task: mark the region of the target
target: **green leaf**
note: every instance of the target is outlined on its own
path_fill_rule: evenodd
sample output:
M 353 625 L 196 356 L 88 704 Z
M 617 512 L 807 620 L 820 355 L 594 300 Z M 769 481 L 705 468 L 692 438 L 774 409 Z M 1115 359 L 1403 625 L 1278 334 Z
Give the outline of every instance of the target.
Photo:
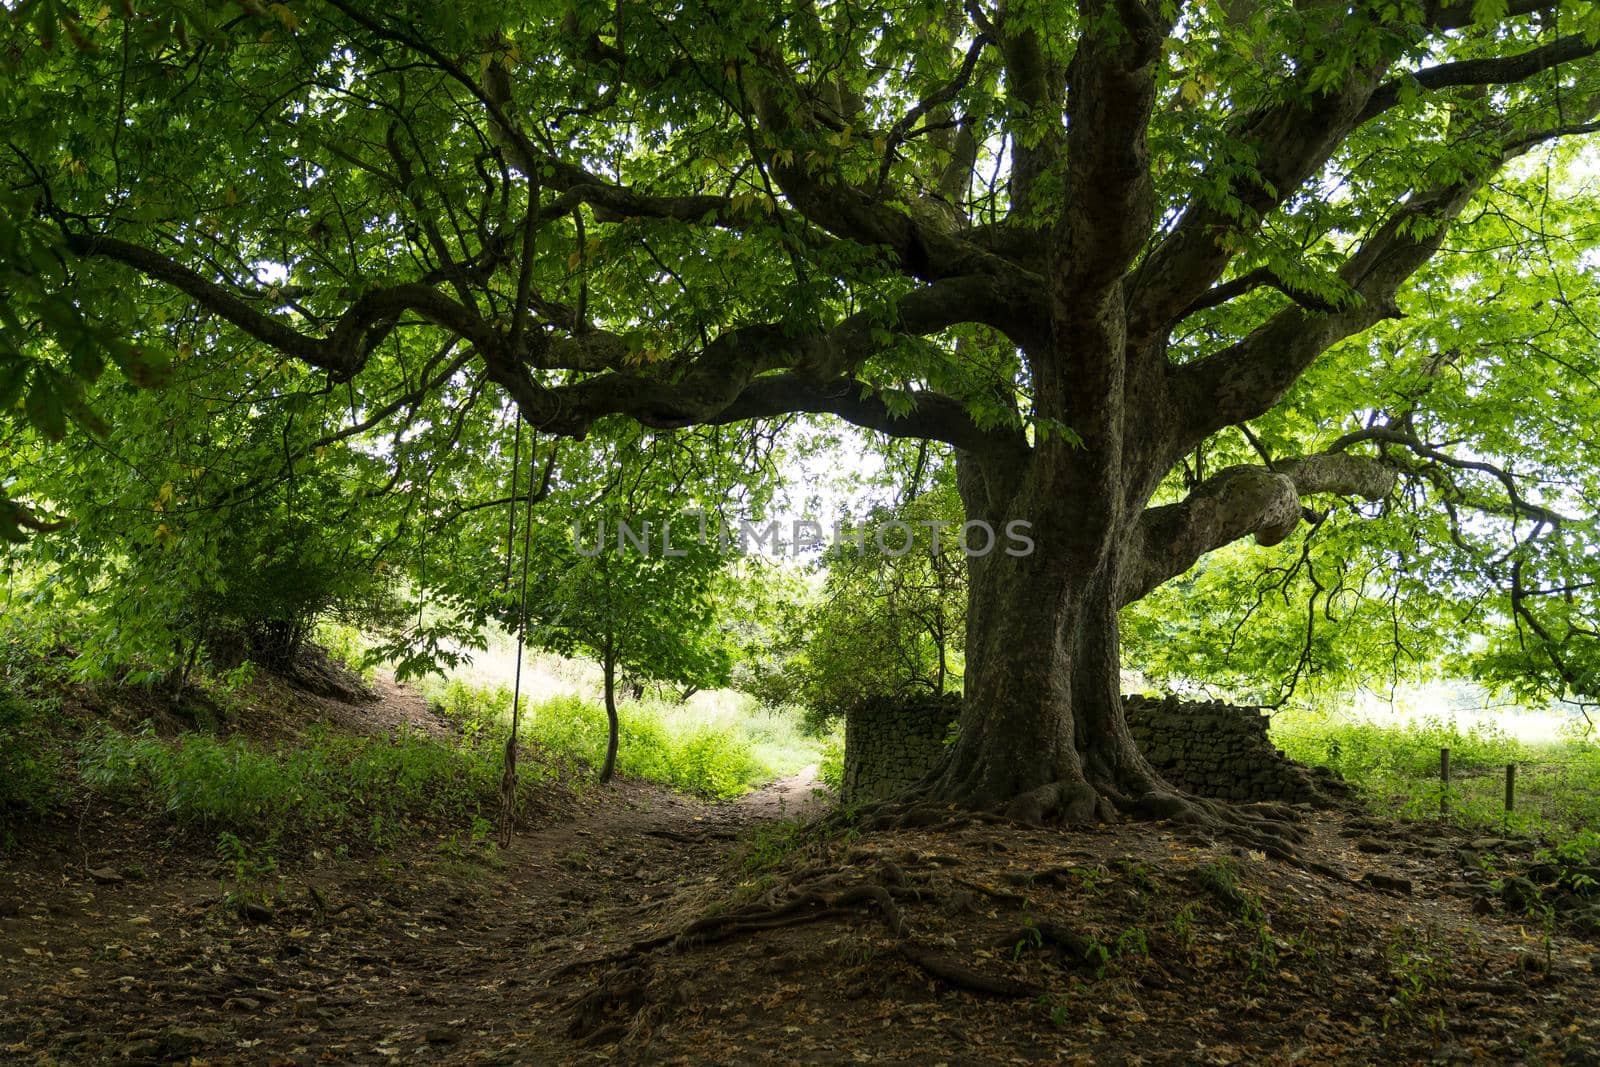
M 39 373 L 34 375 L 32 388 L 28 392 L 25 404 L 25 414 L 34 427 L 49 440 L 60 441 L 66 434 L 67 416 L 62 400 L 60 384 L 52 379 L 53 375 Z

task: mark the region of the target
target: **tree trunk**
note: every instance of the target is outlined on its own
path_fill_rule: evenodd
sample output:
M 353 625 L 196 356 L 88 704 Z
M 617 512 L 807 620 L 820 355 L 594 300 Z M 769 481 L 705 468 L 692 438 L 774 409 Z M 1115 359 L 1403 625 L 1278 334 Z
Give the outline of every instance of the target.
M 608 719 L 608 745 L 599 780 L 603 784 L 609 783 L 614 776 L 619 743 L 619 720 L 616 701 L 616 661 L 608 649 L 603 661 L 604 693 L 604 701 Z
M 1052 818 L 1068 822 L 1111 821 L 1116 810 L 1138 810 L 1169 790 L 1134 745 L 1125 723 L 1121 699 L 1115 568 L 1110 564 L 1068 576 L 1050 596 L 1041 590 L 1037 572 L 1053 568 L 1011 560 L 987 567 L 971 593 L 966 686 L 959 739 L 936 786 L 937 797 L 968 807 L 1000 810 L 1029 822 Z
M 1081 823 L 1113 820 L 1118 813 L 1174 815 L 1185 803 L 1146 761 L 1128 732 L 1121 701 L 1118 623 L 1120 569 L 1132 542 L 1125 497 L 1115 477 L 1100 480 L 1100 493 L 1063 492 L 1082 477 L 1060 468 L 1076 461 L 1065 448 L 1045 450 L 1027 469 L 998 469 L 963 455 L 961 486 L 970 519 L 985 521 L 1002 534 L 994 552 L 970 559 L 967 660 L 961 729 L 949 757 L 932 783 L 932 799 L 974 809 L 996 810 L 1021 820 Z M 1016 556 L 1006 554 L 1005 524 L 1019 519 L 1031 522 L 1032 554 Z

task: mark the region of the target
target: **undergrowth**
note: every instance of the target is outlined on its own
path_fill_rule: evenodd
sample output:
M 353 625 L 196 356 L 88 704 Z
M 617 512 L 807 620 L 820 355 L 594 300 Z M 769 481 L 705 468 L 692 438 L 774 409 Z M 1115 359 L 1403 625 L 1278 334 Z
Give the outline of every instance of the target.
M 763 709 L 751 701 L 712 712 L 678 703 L 650 698 L 620 703 L 618 769 L 624 775 L 706 795 L 730 798 L 783 774 L 790 774 L 817 759 L 817 741 L 803 734 L 798 717 L 781 710 Z M 607 745 L 607 719 L 599 703 L 572 695 L 555 695 L 522 705 L 522 737 L 551 757 L 599 765 Z M 476 686 L 457 679 L 422 684 L 423 691 L 470 737 L 502 736 L 511 715 L 512 694 L 502 686 Z
M 189 734 L 167 741 L 148 729 L 130 734 L 99 726 L 79 746 L 78 772 L 83 784 L 110 796 L 151 806 L 180 824 L 227 832 L 249 840 L 335 840 L 383 849 L 426 830 L 466 826 L 497 809 L 501 764 L 497 745 L 444 742 L 406 731 L 391 738 L 368 738 L 314 728 L 291 744 L 268 746 L 236 738 L 223 741 L 206 734 Z M 524 803 L 539 779 L 538 764 L 524 764 L 521 787 Z
M 0 846 L 10 842 L 12 822 L 23 818 L 43 815 L 55 806 L 62 793 L 62 761 L 45 726 L 46 709 L 42 704 L 0 688 Z
M 1600 745 L 1574 731 L 1552 743 L 1526 744 L 1493 724 L 1465 727 L 1441 718 L 1389 724 L 1322 713 L 1277 714 L 1272 723 L 1272 739 L 1292 759 L 1333 769 L 1363 792 L 1379 810 L 1406 818 L 1439 818 L 1442 813 L 1457 824 L 1504 831 L 1543 832 L 1560 841 L 1591 841 L 1600 827 Z M 1505 765 L 1515 763 L 1515 805 L 1509 813 L 1504 808 Z M 1450 749 L 1451 781 L 1447 791 L 1440 778 L 1440 749 Z

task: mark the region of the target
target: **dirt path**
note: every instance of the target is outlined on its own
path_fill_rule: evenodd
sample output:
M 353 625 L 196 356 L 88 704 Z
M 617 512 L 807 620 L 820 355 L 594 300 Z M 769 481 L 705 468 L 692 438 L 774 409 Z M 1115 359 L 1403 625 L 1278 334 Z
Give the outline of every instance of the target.
M 1505 1060 L 1592 1063 L 1600 1038 L 1592 947 L 1559 938 L 1550 943 L 1557 978 L 1524 975 L 1525 957 L 1546 946 L 1516 921 L 1477 923 L 1464 899 L 1376 892 L 1150 827 L 1073 834 L 993 828 L 876 834 L 794 854 L 787 867 L 755 865 L 751 829 L 813 803 L 809 770 L 730 804 L 710 804 L 635 783 L 589 794 L 571 820 L 523 832 L 505 851 L 457 843 L 373 859 L 327 859 L 285 874 L 283 895 L 263 922 L 245 922 L 223 903 L 205 841 L 170 837 L 98 812 L 33 844 L 0 880 L 0 1060 L 9 1063 L 647 1063 L 1374 1062 Z M 691 918 L 772 892 L 810 868 L 895 887 L 917 938 L 985 972 L 1011 974 L 1052 992 L 1018 999 L 984 997 L 936 980 L 910 963 L 869 906 L 731 941 L 592 967 L 631 943 L 676 931 Z M 1337 817 L 1319 816 L 1311 846 L 1350 872 L 1403 863 L 1353 849 Z M 1240 892 L 1267 902 L 1269 915 L 1231 910 L 1200 889 L 1200 871 L 1235 870 Z M 1107 953 L 1089 966 L 1028 940 L 1027 930 L 1072 930 Z M 574 1003 L 599 988 L 601 1026 L 573 1039 Z M 1448 865 L 1434 856 L 1404 869 L 1413 876 Z M 1417 973 L 1396 980 L 1396 960 Z
M 776 781 L 739 799 L 736 804 L 747 816 L 755 818 L 810 818 L 827 809 L 828 801 L 827 789 L 820 780 L 818 764 L 811 764 L 793 775 Z
M 685 892 L 727 890 L 726 861 L 740 831 L 755 821 L 814 806 L 812 774 L 804 772 L 729 804 L 710 804 L 635 782 L 589 797 L 572 820 L 520 834 L 508 849 L 418 849 L 397 857 L 325 863 L 284 876 L 284 896 L 265 923 L 245 923 L 225 907 L 201 841 L 154 837 L 106 812 L 33 843 L 0 887 L 0 1061 L 165 1062 L 199 1055 L 207 1063 L 432 1060 L 452 1054 L 508 1062 L 563 1062 L 530 1053 L 530 1024 L 556 1018 L 565 990 L 540 990 L 535 979 L 565 962 L 599 954 L 674 921 Z M 560 1027 L 539 1026 L 538 1047 L 559 1040 Z

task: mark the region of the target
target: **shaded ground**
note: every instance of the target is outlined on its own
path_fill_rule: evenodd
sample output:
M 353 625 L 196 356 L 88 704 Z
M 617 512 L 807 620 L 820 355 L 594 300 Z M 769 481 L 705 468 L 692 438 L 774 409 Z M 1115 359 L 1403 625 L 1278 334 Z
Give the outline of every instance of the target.
M 1600 985 L 1593 942 L 1489 902 L 1482 889 L 1483 856 L 1516 853 L 1517 843 L 1472 843 L 1333 814 L 1308 815 L 1307 857 L 1327 867 L 1321 873 L 1150 826 L 1074 834 L 979 824 L 809 841 L 777 818 L 811 795 L 804 774 L 737 803 L 713 805 L 632 783 L 582 798 L 569 818 L 522 832 L 508 850 L 457 838 L 376 859 L 324 856 L 284 875 L 282 895 L 248 922 L 229 901 L 253 887 L 231 874 L 224 886 L 207 842 L 98 808 L 36 831 L 0 864 L 0 1058 L 8 1062 L 413 1063 L 1141 1063 L 1600 1062 Z M 702 924 L 702 936 L 622 958 L 628 945 L 668 935 L 709 914 L 768 926 L 719 940 L 729 928 Z

